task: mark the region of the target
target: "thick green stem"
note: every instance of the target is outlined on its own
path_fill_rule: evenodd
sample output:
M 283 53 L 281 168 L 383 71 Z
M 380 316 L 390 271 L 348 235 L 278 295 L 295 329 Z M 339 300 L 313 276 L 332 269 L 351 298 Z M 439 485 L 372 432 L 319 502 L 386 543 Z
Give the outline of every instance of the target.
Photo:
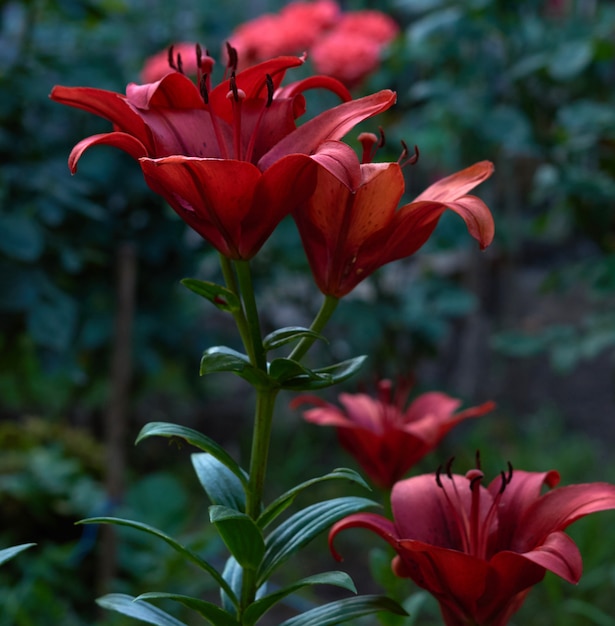
M 248 323 L 243 309 L 233 313 L 234 319 L 244 347 L 252 363 L 256 362 L 256 355 L 254 352 L 253 344 Z M 220 254 L 220 262 L 221 268 L 226 285 L 226 287 L 242 300 L 240 291 L 230 259 Z
M 242 296 L 245 314 L 247 320 L 249 336 L 251 341 L 253 358 L 253 365 L 267 373 L 267 365 L 266 356 L 262 344 L 262 339 L 258 311 L 255 298 L 250 269 L 248 261 L 235 261 L 235 265 Z
M 310 326 L 310 330 L 320 334 L 333 314 L 339 302 L 339 299 L 329 295 L 327 295 L 324 300 L 319 311 Z M 317 339 L 313 337 L 303 337 L 290 354 L 289 358 L 293 360 L 300 361 Z

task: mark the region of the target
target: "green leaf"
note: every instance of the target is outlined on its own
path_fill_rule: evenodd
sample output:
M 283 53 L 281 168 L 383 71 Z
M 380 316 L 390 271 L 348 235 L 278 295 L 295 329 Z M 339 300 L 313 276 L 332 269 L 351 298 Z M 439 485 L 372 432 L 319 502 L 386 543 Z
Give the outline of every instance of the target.
M 330 626 L 352 620 L 382 611 L 387 611 L 399 615 L 407 615 L 406 611 L 395 601 L 384 596 L 366 595 L 336 601 L 308 611 L 283 622 L 280 626 Z
M 262 512 L 257 521 L 259 527 L 264 528 L 290 505 L 298 494 L 307 488 L 313 485 L 324 481 L 338 479 L 348 480 L 354 482 L 371 491 L 371 488 L 359 474 L 353 470 L 345 468 L 338 468 L 325 475 L 311 479 L 300 484 L 291 489 L 280 496 L 274 501 Z
M 224 578 L 213 566 L 193 552 L 165 533 L 153 527 L 143 523 L 120 518 L 106 517 L 98 517 L 96 518 L 90 518 L 79 521 L 78 524 L 112 524 L 124 526 L 145 532 L 161 539 L 171 546 L 175 551 L 184 556 L 202 569 L 209 573 L 218 584 L 226 592 L 233 603 L 236 605 L 239 603 L 235 594 Z
M 37 544 L 34 543 L 28 543 L 14 546 L 4 549 L 0 550 L 0 565 L 6 562 L 14 557 L 18 554 Z
M 318 380 L 319 376 L 312 370 L 306 367 L 297 361 L 286 358 L 276 358 L 271 363 L 269 369 L 270 376 L 277 381 L 282 384 L 287 380 L 295 379 L 301 377 L 310 380 Z
M 368 499 L 356 497 L 343 497 L 317 503 L 299 511 L 286 520 L 267 537 L 265 542 L 266 550 L 259 572 L 259 583 L 265 582 L 276 568 L 323 531 L 345 516 L 361 511 L 367 508 L 380 505 Z
M 115 611 L 119 613 L 156 626 L 186 626 L 185 624 L 163 611 L 145 602 L 136 599 L 129 595 L 116 593 L 106 595 L 96 600 L 97 604 L 103 608 Z
M 550 61 L 548 68 L 551 77 L 557 80 L 570 80 L 577 76 L 591 63 L 593 56 L 593 45 L 591 40 L 567 40 L 561 44 L 555 49 Z
M 215 305 L 218 309 L 232 313 L 238 312 L 241 308 L 241 304 L 238 296 L 225 287 L 212 282 L 189 278 L 185 278 L 179 282 L 193 292 L 205 298 Z
M 210 602 L 205 601 L 189 596 L 179 594 L 151 592 L 142 594 L 136 598 L 137 601 L 148 599 L 168 599 L 176 601 L 194 610 L 215 626 L 240 626 L 238 621 L 230 614 L 214 604 Z
M 222 505 L 244 513 L 246 496 L 242 481 L 221 462 L 209 453 L 196 453 L 191 455 L 191 460 L 199 481 L 213 504 Z
M 243 576 L 243 569 L 232 555 L 227 560 L 223 569 L 222 576 L 232 591 L 235 597 L 240 597 L 242 592 Z M 233 611 L 236 605 L 223 588 L 220 592 L 223 607 L 228 612 Z
M 247 569 L 256 570 L 260 564 L 265 551 L 265 545 L 261 531 L 255 523 L 249 516 L 234 509 L 219 505 L 214 505 L 209 508 L 210 520 L 216 527 L 219 534 L 233 556 L 242 567 Z
M 276 349 L 305 337 L 311 337 L 316 339 L 320 339 L 326 342 L 326 338 L 322 335 L 312 330 L 306 328 L 295 326 L 297 327 L 287 327 L 274 331 L 266 336 L 263 340 L 263 347 L 266 352 L 272 350 Z
M 218 372 L 230 372 L 235 374 L 242 378 L 257 388 L 271 388 L 275 383 L 266 373 L 251 364 L 248 356 L 225 346 L 214 346 L 205 351 L 201 360 L 200 371 L 200 375 Z
M 284 381 L 282 385 L 284 389 L 297 391 L 316 390 L 321 389 L 338 384 L 346 380 L 355 374 L 363 364 L 367 357 L 365 356 L 361 356 L 326 367 L 310 370 L 310 375 L 304 376 L 300 375 Z
M 244 614 L 244 620 L 245 624 L 250 625 L 255 624 L 266 611 L 287 596 L 304 587 L 322 584 L 327 584 L 337 586 L 356 593 L 356 588 L 351 578 L 345 572 L 333 571 L 307 577 L 262 598 L 256 601 L 247 608 Z
M 228 468 L 240 481 L 247 489 L 248 481 L 245 473 L 233 458 L 215 441 L 193 429 L 179 425 L 162 422 L 152 422 L 145 425 L 140 432 L 135 443 L 136 444 L 145 439 L 154 436 L 158 436 L 175 438 L 176 437 L 184 440 L 188 443 L 210 454 Z

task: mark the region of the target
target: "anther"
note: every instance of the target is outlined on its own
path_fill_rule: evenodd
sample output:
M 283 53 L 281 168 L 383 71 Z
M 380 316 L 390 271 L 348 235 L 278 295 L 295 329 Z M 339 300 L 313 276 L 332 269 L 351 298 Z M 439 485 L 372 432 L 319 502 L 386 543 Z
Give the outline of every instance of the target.
M 480 450 L 476 450 L 475 455 L 475 460 L 476 468 L 480 470 L 481 468 Z
M 383 148 L 386 142 L 385 135 L 383 128 L 380 125 L 379 128 L 379 141 L 377 147 L 378 148 Z
M 199 82 L 199 91 L 204 103 L 207 104 L 209 103 L 209 100 L 207 84 L 207 76 L 205 73 L 201 78 Z
M 245 92 L 237 87 L 235 74 L 234 71 L 229 80 L 230 90 L 227 95 L 227 98 L 233 98 L 234 101 L 237 102 L 246 98 Z
M 202 49 L 199 43 L 196 43 L 195 47 L 196 59 L 196 64 L 197 70 L 200 70 L 202 61 Z
M 483 477 L 482 473 L 473 476 L 470 480 L 470 490 L 473 491 L 476 484 L 480 484 L 481 480 L 482 481 Z
M 506 484 L 508 484 L 511 482 L 513 475 L 513 467 L 510 461 L 507 462 L 508 469 L 508 473 L 506 477 Z
M 174 46 L 170 45 L 168 49 L 168 54 L 167 58 L 168 60 L 168 64 L 170 68 L 176 70 L 177 68 L 175 64 L 174 55 Z
M 452 464 L 455 458 L 453 455 L 448 461 L 445 467 L 446 475 L 447 473 L 448 478 L 452 480 L 453 476 L 452 477 L 452 472 L 451 470 Z
M 184 73 L 183 68 L 183 63 L 182 58 L 180 53 L 177 53 L 176 58 L 177 71 L 183 74 Z
M 504 492 L 508 483 L 507 481 L 507 477 L 506 472 L 502 471 L 500 472 L 501 478 L 501 485 L 499 490 L 498 493 L 501 494 Z
M 226 47 L 228 59 L 227 69 L 230 69 L 232 73 L 236 72 L 238 65 L 238 57 L 237 50 L 228 42 L 226 42 Z
M 438 487 L 444 489 L 441 479 L 441 477 L 442 465 L 440 464 L 437 469 L 435 475 L 436 482 Z
M 267 91 L 267 99 L 266 106 L 267 108 L 271 106 L 274 98 L 274 93 L 275 87 L 272 78 L 270 74 L 266 74 L 265 78 Z
M 419 157 L 419 150 L 417 145 L 414 146 L 414 154 L 410 157 L 408 156 L 409 154 L 408 146 L 404 140 L 401 140 L 402 147 L 403 149 L 401 154 L 397 161 L 400 166 L 403 167 L 407 165 L 414 165 L 418 161 Z

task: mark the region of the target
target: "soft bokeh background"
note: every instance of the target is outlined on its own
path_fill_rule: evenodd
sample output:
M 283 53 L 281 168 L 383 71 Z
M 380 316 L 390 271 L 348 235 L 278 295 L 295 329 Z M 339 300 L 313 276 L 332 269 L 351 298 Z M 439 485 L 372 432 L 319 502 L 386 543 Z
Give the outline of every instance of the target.
M 72 524 L 83 516 L 120 514 L 158 526 L 222 564 L 225 554 L 206 525 L 207 501 L 190 469 L 189 450 L 149 441 L 133 449 L 135 433 L 149 420 L 173 421 L 203 430 L 245 461 L 252 405 L 242 382 L 222 376 L 198 378 L 199 355 L 210 345 L 236 342 L 227 319 L 178 284 L 186 276 L 217 280 L 217 257 L 147 189 L 137 165 L 124 154 L 102 147 L 89 151 L 72 179 L 65 163 L 71 147 L 84 136 L 109 130 L 107 122 L 48 100 L 53 84 L 94 86 L 119 91 L 137 78 L 145 58 L 175 41 L 200 41 L 219 59 L 223 40 L 243 21 L 284 5 L 280 2 L 227 0 L 223 3 L 151 0 L 4 0 L 0 14 L 0 547 L 33 541 L 39 544 L 0 569 L 0 626 L 127 624 L 129 620 L 98 612 L 93 599 L 103 591 L 208 593 L 209 585 L 154 539 L 123 531 L 115 539 Z M 387 142 L 382 158 L 397 159 L 399 140 L 420 146 L 420 162 L 406 170 L 410 197 L 436 179 L 484 158 L 496 162 L 496 175 L 477 191 L 494 211 L 498 232 L 492 248 L 480 254 L 455 215 L 443 218 L 434 237 L 415 258 L 387 267 L 343 301 L 327 333 L 332 342 L 322 353 L 328 360 L 369 353 L 369 365 L 345 389 L 368 388 L 378 376 L 415 375 L 417 390 L 439 389 L 473 404 L 493 398 L 499 405 L 494 415 L 463 427 L 415 471 L 429 471 L 453 453 L 461 471 L 480 447 L 488 470 L 495 473 L 508 461 L 527 470 L 559 469 L 564 483 L 615 479 L 614 312 L 615 272 L 615 5 L 606 1 L 398 0 L 342 3 L 346 10 L 377 8 L 395 17 L 403 33 L 384 55 L 381 70 L 356 89 L 356 96 L 386 87 L 398 91 L 398 106 L 362 129 L 386 128 Z M 613 514 L 601 514 L 570 529 L 584 555 L 586 575 L 576 590 L 552 576 L 533 592 L 514 624 L 614 625 L 615 539 Z M 291 222 L 284 223 L 254 264 L 266 328 L 308 323 L 320 303 Z M 287 409 L 289 394 L 279 404 L 270 492 L 276 494 L 300 480 L 353 461 L 338 450 L 333 432 L 302 424 L 298 414 Z M 346 564 L 363 592 L 387 589 L 402 601 L 415 591 L 408 582 L 390 580 L 388 552 L 359 531 L 345 539 Z M 307 574 L 335 567 L 322 540 L 286 567 Z M 416 624 L 439 624 L 434 603 L 420 592 L 410 599 Z M 335 102 L 315 95 L 308 101 L 312 111 Z M 379 574 L 379 585 L 366 572 L 370 560 Z M 193 624 L 175 605 L 167 609 Z

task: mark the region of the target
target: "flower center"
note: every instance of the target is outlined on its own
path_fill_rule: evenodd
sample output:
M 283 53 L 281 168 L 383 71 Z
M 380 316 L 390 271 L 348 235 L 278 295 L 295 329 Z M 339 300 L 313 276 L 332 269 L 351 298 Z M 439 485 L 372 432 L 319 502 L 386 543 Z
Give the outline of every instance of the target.
M 464 477 L 452 475 L 451 468 L 454 458 L 450 458 L 443 471 L 440 465 L 436 472 L 436 484 L 442 489 L 445 499 L 449 506 L 449 511 L 459 532 L 462 551 L 478 558 L 486 559 L 487 555 L 490 532 L 496 519 L 498 507 L 502 494 L 511 480 L 513 471 L 512 465 L 508 462 L 508 472 L 501 471 L 501 486 L 495 497 L 482 487 L 482 482 L 484 475 L 481 469 L 479 451 L 476 455 L 476 467 L 468 471 Z M 466 495 L 460 491 L 466 486 L 457 482 L 465 477 L 471 494 L 469 503 Z M 443 481 L 443 474 L 449 481 Z

